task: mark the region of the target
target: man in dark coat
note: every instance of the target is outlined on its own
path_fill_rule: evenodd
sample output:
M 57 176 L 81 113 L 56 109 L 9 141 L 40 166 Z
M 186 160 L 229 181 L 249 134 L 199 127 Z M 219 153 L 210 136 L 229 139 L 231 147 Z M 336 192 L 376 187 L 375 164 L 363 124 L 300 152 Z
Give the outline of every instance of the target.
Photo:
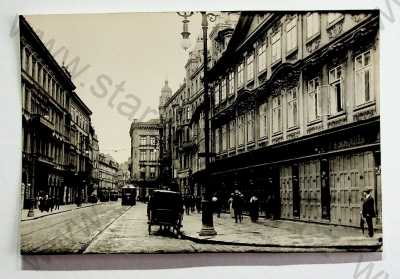
M 368 234 L 371 238 L 374 235 L 373 222 L 372 218 L 375 218 L 376 216 L 374 204 L 374 200 L 372 196 L 371 195 L 371 189 L 369 189 L 364 192 L 366 192 L 366 196 L 363 203 L 362 214 L 366 221 L 368 228 Z

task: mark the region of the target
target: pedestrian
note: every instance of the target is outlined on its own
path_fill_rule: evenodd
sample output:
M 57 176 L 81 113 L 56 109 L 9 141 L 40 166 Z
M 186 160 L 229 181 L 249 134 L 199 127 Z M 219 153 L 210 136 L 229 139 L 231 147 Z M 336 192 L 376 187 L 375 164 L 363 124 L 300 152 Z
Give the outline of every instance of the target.
M 241 224 L 242 218 L 242 205 L 243 207 L 242 198 L 240 192 L 237 190 L 235 190 L 235 193 L 233 199 L 233 205 L 232 205 L 234 212 L 235 223 L 238 223 L 238 220 Z
M 258 214 L 259 208 L 258 198 L 254 195 L 250 198 L 249 205 L 249 211 L 252 223 L 253 222 L 257 222 L 259 213 Z
M 50 212 L 52 212 L 54 208 L 54 200 L 51 196 L 48 200 L 48 204 Z
M 219 201 L 218 197 L 214 194 L 212 198 L 212 204 L 213 212 L 216 213 L 218 218 L 220 218 L 220 210 Z
M 55 203 L 55 210 L 59 210 L 60 206 L 60 199 L 57 197 L 56 196 Z
M 360 206 L 360 227 L 363 235 L 364 235 L 365 227 L 364 229 L 365 221 L 365 220 L 363 216 L 362 211 L 363 206 L 366 195 L 366 192 L 364 191 L 363 190 L 362 194 Z
M 43 200 L 43 207 L 46 212 L 49 212 L 49 199 L 48 194 L 46 194 Z
M 195 200 L 197 212 L 200 213 L 201 211 L 201 196 L 197 196 Z
M 190 200 L 189 195 L 185 195 L 184 199 L 184 203 L 185 209 L 187 215 L 190 215 Z
M 190 204 L 191 212 L 194 213 L 195 211 L 195 202 L 196 204 L 195 197 L 192 195 L 190 195 Z
M 368 229 L 368 233 L 369 237 L 373 237 L 374 233 L 373 224 L 373 220 L 376 216 L 376 214 L 374 204 L 374 200 L 371 194 L 372 190 L 373 189 L 367 189 L 365 192 L 366 195 L 363 204 L 362 210 L 362 214 L 366 221 Z
M 234 194 L 232 192 L 229 199 L 228 198 L 228 202 L 230 217 L 233 218 L 234 218 L 233 201 Z

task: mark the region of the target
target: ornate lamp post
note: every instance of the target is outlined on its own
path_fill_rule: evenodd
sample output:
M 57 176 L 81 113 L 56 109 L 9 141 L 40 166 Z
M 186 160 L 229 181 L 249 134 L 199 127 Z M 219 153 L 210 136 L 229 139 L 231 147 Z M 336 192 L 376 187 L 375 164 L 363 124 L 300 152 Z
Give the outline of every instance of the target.
M 209 148 L 209 114 L 210 104 L 208 91 L 209 87 L 208 82 L 208 51 L 207 47 L 208 27 L 208 20 L 215 22 L 217 15 L 201 11 L 202 21 L 201 25 L 203 33 L 203 69 L 204 75 L 203 79 L 204 95 L 204 102 L 203 106 L 204 118 L 205 151 L 204 155 L 205 159 L 205 171 L 207 173 L 211 155 Z M 202 228 L 199 234 L 203 236 L 216 235 L 217 233 L 214 228 L 213 223 L 213 211 L 211 199 L 212 195 L 210 185 L 205 184 L 205 194 L 202 201 Z M 187 19 L 195 13 L 191 12 L 178 12 L 178 15 L 184 18 L 183 23 L 183 31 L 181 32 L 182 38 L 182 46 L 184 50 L 187 50 L 190 46 L 188 26 L 189 20 Z

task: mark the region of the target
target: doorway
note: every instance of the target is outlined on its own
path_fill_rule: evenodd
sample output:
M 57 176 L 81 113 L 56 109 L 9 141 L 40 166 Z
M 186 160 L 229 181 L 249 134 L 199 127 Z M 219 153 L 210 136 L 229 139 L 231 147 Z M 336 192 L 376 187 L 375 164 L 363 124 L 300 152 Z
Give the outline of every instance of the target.
M 330 202 L 330 194 L 329 173 L 329 161 L 326 159 L 322 159 L 320 162 L 320 166 L 321 188 L 321 208 L 322 210 L 321 215 L 322 219 L 330 220 L 330 213 L 331 209 Z
M 293 203 L 293 217 L 300 218 L 300 209 L 301 207 L 300 202 L 301 200 L 299 182 L 299 168 L 298 164 L 294 164 L 293 166 L 292 164 L 292 183 Z

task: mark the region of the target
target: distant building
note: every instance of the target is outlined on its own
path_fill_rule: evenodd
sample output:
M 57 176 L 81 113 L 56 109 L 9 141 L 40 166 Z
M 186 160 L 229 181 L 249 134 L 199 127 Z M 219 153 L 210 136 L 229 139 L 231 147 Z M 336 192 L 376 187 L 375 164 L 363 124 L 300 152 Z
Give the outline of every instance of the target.
M 99 188 L 99 144 L 97 136 L 93 127 L 91 125 L 90 128 L 90 143 L 91 161 L 92 165 L 91 172 L 90 182 L 89 184 L 90 186 L 88 190 L 88 195 L 89 195 L 94 191 Z
M 159 175 L 159 151 L 160 129 L 161 127 L 159 119 L 154 119 L 146 122 L 139 122 L 135 119 L 133 122 L 130 129 L 131 145 L 131 163 L 130 161 L 131 180 L 134 185 L 139 187 L 139 198 L 143 198 L 149 194 L 149 188 L 157 188 L 160 186 L 158 181 Z
M 116 179 L 117 190 L 120 191 L 123 186 L 129 183 L 130 180 L 129 163 L 131 159 L 129 157 L 128 161 L 120 164 L 117 172 Z
M 99 153 L 98 167 L 99 175 L 99 183 L 98 185 L 100 190 L 106 190 L 110 191 L 112 190 L 116 190 L 117 180 L 118 164 L 111 156 L 107 154 Z

